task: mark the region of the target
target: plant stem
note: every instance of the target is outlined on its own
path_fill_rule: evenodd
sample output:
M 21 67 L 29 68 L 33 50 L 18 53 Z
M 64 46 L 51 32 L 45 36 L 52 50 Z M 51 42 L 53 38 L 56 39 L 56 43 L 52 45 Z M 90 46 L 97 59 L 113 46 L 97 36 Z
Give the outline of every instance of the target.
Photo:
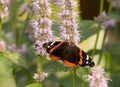
M 99 36 L 99 34 L 101 27 L 101 22 L 98 26 L 98 30 L 95 42 L 94 48 L 92 52 L 92 58 L 94 58 L 94 56 L 96 49 Z
M 20 38 L 19 40 L 20 44 L 21 45 L 23 37 L 24 37 L 24 34 L 28 23 L 30 16 L 29 14 L 28 14 L 23 28 L 21 31 Z
M 109 0 L 109 5 L 108 12 L 108 16 L 110 14 L 112 10 L 112 6 L 113 0 Z
M 39 69 L 38 74 L 41 75 L 43 74 L 43 61 L 45 56 L 38 56 L 38 67 Z M 38 81 L 41 83 L 42 87 L 43 87 L 43 81 Z
M 102 57 L 103 51 L 103 49 L 104 45 L 107 34 L 108 29 L 105 29 L 105 31 L 102 44 L 101 51 L 98 62 L 99 65 Z M 108 15 L 111 13 L 112 9 L 112 4 L 113 0 L 110 0 L 109 2 Z
M 102 16 L 102 15 L 104 4 L 104 0 L 100 0 L 100 9 L 99 14 L 101 18 Z
M 38 56 L 38 67 L 40 71 L 39 73 L 42 74 L 43 64 L 43 58 L 44 60 L 43 56 Z
M 101 21 L 98 26 L 98 30 L 96 38 L 94 47 L 92 53 L 92 58 L 94 58 L 95 53 L 96 49 L 99 36 L 99 34 L 101 27 Z M 100 7 L 99 14 L 101 18 L 102 16 L 103 8 L 104 4 L 104 0 L 100 0 Z
M 15 43 L 17 47 L 21 46 L 19 44 L 19 30 L 17 26 L 17 20 L 18 6 L 18 0 L 13 0 L 12 2 L 12 6 L 10 12 L 11 10 L 10 14 L 11 18 L 11 23 L 13 30 L 14 28 L 15 34 Z
M 73 87 L 76 87 L 76 68 L 73 68 Z
M 0 40 L 2 37 L 2 18 L 0 16 Z
M 20 47 L 19 42 L 19 30 L 17 29 L 15 30 L 16 38 L 16 46 L 19 47 Z
M 105 29 L 105 31 L 102 44 L 101 52 L 99 57 L 98 64 L 96 65 L 100 64 L 101 59 L 102 57 L 104 44 L 107 34 L 107 29 Z

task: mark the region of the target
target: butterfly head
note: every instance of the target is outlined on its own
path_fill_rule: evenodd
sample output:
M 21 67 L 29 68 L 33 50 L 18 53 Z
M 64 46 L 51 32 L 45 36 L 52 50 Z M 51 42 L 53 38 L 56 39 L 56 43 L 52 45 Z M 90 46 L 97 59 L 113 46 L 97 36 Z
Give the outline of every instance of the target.
M 50 49 L 54 47 L 54 43 L 56 42 L 52 41 L 54 42 L 50 41 L 52 42 L 47 42 L 43 44 L 43 49 L 44 47 L 47 51 L 48 53 Z

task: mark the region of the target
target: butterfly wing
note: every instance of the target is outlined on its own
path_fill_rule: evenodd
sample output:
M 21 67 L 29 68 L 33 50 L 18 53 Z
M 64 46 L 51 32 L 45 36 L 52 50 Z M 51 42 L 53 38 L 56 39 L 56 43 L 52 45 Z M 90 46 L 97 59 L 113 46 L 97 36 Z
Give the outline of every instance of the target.
M 51 59 L 56 60 L 60 59 L 61 60 L 65 63 L 64 64 L 70 67 L 76 67 L 76 63 L 77 64 L 75 59 L 75 55 L 74 48 L 67 43 L 68 42 L 63 42 L 62 44 L 58 46 L 57 44 L 55 49 L 54 48 L 55 46 L 51 49 L 52 51 L 50 54 Z M 60 41 L 59 45 L 61 43 Z M 54 50 L 52 50 L 53 48 Z
M 64 42 L 58 41 L 56 42 L 50 42 L 50 43 L 46 45 L 47 51 L 49 54 L 50 52 L 50 58 L 53 60 L 62 60 L 65 64 L 66 65 L 73 68 L 79 66 L 84 66 L 82 67 L 87 66 L 92 66 L 90 67 L 94 66 L 94 62 L 92 60 L 85 52 L 75 45 L 71 45 L 67 42 Z
M 95 65 L 91 58 L 90 59 L 89 55 L 87 55 L 84 51 L 80 49 L 79 52 L 79 58 L 80 58 L 78 63 L 79 65 L 85 67 L 83 66 L 88 66 L 93 67 Z

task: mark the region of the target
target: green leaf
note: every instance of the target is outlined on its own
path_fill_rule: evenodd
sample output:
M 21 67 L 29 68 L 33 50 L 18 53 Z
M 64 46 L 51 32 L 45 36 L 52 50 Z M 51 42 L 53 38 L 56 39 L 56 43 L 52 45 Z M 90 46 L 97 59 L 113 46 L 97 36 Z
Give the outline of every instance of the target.
M 43 69 L 44 69 L 45 72 L 53 73 L 56 72 L 65 71 L 69 68 L 63 65 L 65 64 L 61 63 L 60 63 L 57 61 L 49 60 L 51 61 L 49 61 L 45 64 Z
M 120 19 L 120 11 L 119 10 L 117 11 L 118 10 L 114 11 L 108 16 L 108 19 L 116 19 L 114 20 L 119 21 Z
M 96 32 L 97 34 L 98 28 L 97 24 L 93 21 L 89 20 L 85 20 L 80 22 L 79 31 L 81 32 L 79 32 L 81 36 L 81 41 L 85 40 L 89 37 L 95 34 Z
M 95 51 L 95 55 L 102 53 L 101 52 L 101 50 L 97 49 Z M 89 55 L 92 54 L 93 50 L 94 49 L 90 50 L 87 52 Z
M 42 87 L 42 83 L 33 83 L 27 86 L 25 87 Z
M 110 52 L 113 58 L 114 61 L 115 59 L 116 63 L 114 64 L 119 64 L 120 66 L 119 60 L 120 62 L 120 42 L 118 42 L 114 43 L 109 49 L 109 53 Z
M 6 57 L 7 58 L 13 62 L 14 64 L 25 67 L 26 69 L 27 67 L 27 65 L 25 59 L 18 53 L 10 53 L 9 51 L 5 51 L 4 54 Z
M 12 77 L 5 77 L 1 76 L 0 79 L 0 87 L 17 87 L 15 81 Z
M 79 23 L 80 25 L 78 30 L 81 36 L 81 41 L 82 41 L 95 34 L 96 32 L 97 34 L 98 28 L 98 27 L 96 23 L 94 21 L 90 20 L 86 20 L 82 21 Z M 54 24 L 52 28 L 56 36 L 60 37 L 60 27 L 59 26 L 61 25 L 57 24 Z
M 5 76 L 10 77 L 12 74 L 12 69 L 11 65 L 9 61 L 6 57 L 1 54 L 3 53 L 0 53 L 0 76 Z
M 118 42 L 114 44 L 109 48 L 109 50 L 114 56 L 119 57 L 120 57 L 120 42 Z M 120 62 L 120 58 L 118 58 L 119 60 Z
M 86 82 L 88 82 L 88 76 L 90 73 L 90 72 L 88 68 L 86 68 L 80 67 L 76 69 L 76 75 L 80 78 Z
M 3 55 L 5 54 L 2 52 L 0 52 L 0 87 L 16 87 L 15 81 L 13 77 L 12 70 L 13 70 L 11 64 L 11 63 L 7 57 Z

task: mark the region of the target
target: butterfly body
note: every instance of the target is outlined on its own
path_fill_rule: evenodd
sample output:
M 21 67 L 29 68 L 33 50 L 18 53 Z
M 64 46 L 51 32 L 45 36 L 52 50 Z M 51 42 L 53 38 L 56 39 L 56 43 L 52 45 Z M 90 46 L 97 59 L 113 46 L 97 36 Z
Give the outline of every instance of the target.
M 62 60 L 66 66 L 71 67 L 73 68 L 79 66 L 84 66 L 82 67 L 87 66 L 93 67 L 95 65 L 91 58 L 81 49 L 78 47 L 79 46 L 69 44 L 69 42 L 55 41 L 57 42 L 50 42 L 43 44 L 43 46 L 46 50 L 48 54 L 49 53 L 50 54 L 50 58 L 53 60 Z

